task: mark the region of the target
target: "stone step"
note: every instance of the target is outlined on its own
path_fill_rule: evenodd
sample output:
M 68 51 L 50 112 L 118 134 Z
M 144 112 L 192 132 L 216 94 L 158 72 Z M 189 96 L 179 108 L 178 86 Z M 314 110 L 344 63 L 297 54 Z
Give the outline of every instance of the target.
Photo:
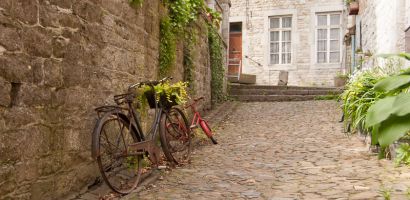
M 285 101 L 303 101 L 314 100 L 317 95 L 231 95 L 230 97 L 234 99 L 239 101 L 258 102 L 266 102 Z
M 228 77 L 228 81 L 232 83 L 249 84 L 255 84 L 256 82 L 256 75 L 247 74 L 243 74 L 243 72 L 240 76 L 239 81 L 238 78 L 234 77 Z
M 314 90 L 308 89 L 310 90 L 304 89 L 299 89 L 301 90 L 294 89 L 290 90 L 284 89 L 285 90 L 271 89 L 230 89 L 230 94 L 233 95 L 337 95 L 341 93 L 343 91 L 335 89 L 329 90 Z
M 260 89 L 279 90 L 341 90 L 342 92 L 343 88 L 329 87 L 311 87 L 293 86 L 285 86 L 267 85 L 248 85 L 234 84 L 230 84 L 229 86 L 231 90 L 234 89 Z

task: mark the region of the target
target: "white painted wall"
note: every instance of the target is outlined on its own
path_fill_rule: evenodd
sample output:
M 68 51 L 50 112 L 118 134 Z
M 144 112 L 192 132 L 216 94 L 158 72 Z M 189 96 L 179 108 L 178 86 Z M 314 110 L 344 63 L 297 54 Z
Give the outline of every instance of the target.
M 285 70 L 289 72 L 289 81 L 288 85 L 313 86 L 333 86 L 333 79 L 337 72 L 344 68 L 342 62 L 335 64 L 316 64 L 316 50 L 315 27 L 316 13 L 321 12 L 330 12 L 337 11 L 344 12 L 345 6 L 343 0 L 239 0 L 232 0 L 232 6 L 230 12 L 230 22 L 243 22 L 243 73 L 253 74 L 257 74 L 257 84 L 264 85 L 278 84 L 279 70 Z M 292 15 L 292 63 L 285 65 L 269 65 L 269 16 Z M 244 57 L 248 56 L 262 65 L 260 66 Z M 343 27 L 340 41 L 342 41 L 345 31 L 345 27 Z M 346 47 L 342 46 L 342 52 Z M 342 12 L 342 17 L 346 16 Z

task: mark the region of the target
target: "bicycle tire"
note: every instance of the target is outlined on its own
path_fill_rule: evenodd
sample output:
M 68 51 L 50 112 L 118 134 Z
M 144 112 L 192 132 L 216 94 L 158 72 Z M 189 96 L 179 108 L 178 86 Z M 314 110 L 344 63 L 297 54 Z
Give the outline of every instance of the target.
M 126 156 L 129 150 L 128 145 L 140 141 L 141 139 L 131 132 L 133 129 L 132 127 L 130 132 L 129 121 L 125 114 L 118 112 L 110 112 L 101 117 L 97 122 L 93 135 L 93 151 L 95 155 L 102 178 L 109 188 L 118 193 L 123 194 L 128 194 L 136 188 L 140 180 L 142 172 L 142 162 L 143 156 Z M 120 158 L 116 158 L 116 154 L 120 156 Z
M 181 165 L 188 162 L 190 157 L 191 149 L 191 135 L 187 119 L 183 112 L 180 109 L 173 107 L 163 113 L 161 117 L 160 126 L 160 136 L 161 144 L 164 154 L 169 162 L 173 165 Z
M 208 121 L 202 120 L 200 123 L 200 125 L 203 131 L 212 142 L 213 144 L 217 144 L 219 143 L 215 140 L 217 139 L 214 139 L 213 135 L 212 130 L 207 122 Z

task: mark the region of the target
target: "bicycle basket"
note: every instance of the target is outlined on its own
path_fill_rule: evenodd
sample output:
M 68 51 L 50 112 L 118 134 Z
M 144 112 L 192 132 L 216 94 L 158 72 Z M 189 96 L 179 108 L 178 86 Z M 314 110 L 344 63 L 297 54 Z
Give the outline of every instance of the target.
M 178 105 L 176 101 L 176 97 L 175 95 L 171 95 L 170 98 L 170 102 L 165 95 L 160 95 L 159 101 L 158 103 L 158 107 L 161 107 L 167 109 L 171 108 L 173 106 Z M 155 108 L 155 97 L 153 89 L 148 91 L 147 90 L 144 94 L 147 99 L 148 103 L 150 107 L 151 108 Z

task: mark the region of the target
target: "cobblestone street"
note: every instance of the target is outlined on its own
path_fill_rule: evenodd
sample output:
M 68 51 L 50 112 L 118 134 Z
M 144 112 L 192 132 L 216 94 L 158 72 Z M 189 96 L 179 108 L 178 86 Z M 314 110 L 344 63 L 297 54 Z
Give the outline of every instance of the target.
M 407 195 L 410 184 L 410 170 L 406 167 L 395 167 L 391 161 L 385 160 L 378 160 L 376 156 L 370 154 L 365 144 L 356 135 L 349 138 L 342 132 L 342 124 L 337 122 L 342 114 L 337 103 L 333 101 L 305 101 L 307 102 L 242 103 L 230 117 L 218 128 L 216 136 L 219 142 L 217 146 L 209 145 L 195 149 L 190 165 L 175 169 L 166 174 L 147 189 L 135 194 L 128 195 L 123 199 L 181 199 L 264 199 L 273 200 L 308 199 L 384 199 L 383 194 L 391 193 L 391 199 L 408 199 Z

